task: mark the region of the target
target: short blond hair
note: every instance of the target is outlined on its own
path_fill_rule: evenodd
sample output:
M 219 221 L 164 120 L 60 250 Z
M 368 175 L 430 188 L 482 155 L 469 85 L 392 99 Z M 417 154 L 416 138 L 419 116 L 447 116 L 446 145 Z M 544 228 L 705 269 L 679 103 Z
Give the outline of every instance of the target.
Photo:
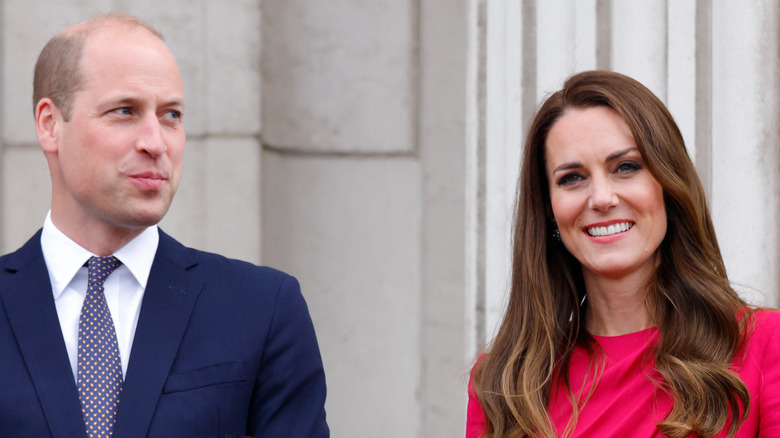
M 111 13 L 98 16 L 88 21 L 71 26 L 60 32 L 48 41 L 40 53 L 35 66 L 33 85 L 33 111 L 41 99 L 49 97 L 61 112 L 65 121 L 69 120 L 72 113 L 73 96 L 77 91 L 81 90 L 84 84 L 80 64 L 85 44 L 89 37 L 101 30 L 111 26 L 121 25 L 131 28 L 139 27 L 147 30 L 161 40 L 165 40 L 163 35 L 151 25 L 132 15 L 121 13 Z

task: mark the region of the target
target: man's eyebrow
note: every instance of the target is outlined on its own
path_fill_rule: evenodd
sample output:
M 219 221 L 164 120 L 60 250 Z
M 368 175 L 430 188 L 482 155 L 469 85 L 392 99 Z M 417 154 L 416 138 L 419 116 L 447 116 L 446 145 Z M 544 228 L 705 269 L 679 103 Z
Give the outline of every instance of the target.
M 113 105 L 132 104 L 136 104 L 145 99 L 141 97 L 131 96 L 121 96 L 111 99 L 107 99 L 107 104 Z M 170 98 L 172 99 L 163 100 L 161 106 L 167 107 L 170 106 L 177 106 L 184 107 L 184 103 L 183 99 L 179 98 Z
M 179 98 L 172 98 L 174 99 L 165 100 L 163 106 L 175 106 L 184 107 L 185 105 L 183 99 Z

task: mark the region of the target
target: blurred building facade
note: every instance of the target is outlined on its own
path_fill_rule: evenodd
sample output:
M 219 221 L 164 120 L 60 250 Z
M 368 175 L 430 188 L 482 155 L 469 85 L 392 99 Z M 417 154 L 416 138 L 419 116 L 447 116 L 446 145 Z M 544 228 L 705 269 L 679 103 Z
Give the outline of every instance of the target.
M 64 3 L 47 0 L 0 0 L 0 253 L 16 249 L 42 225 L 50 197 L 48 171 L 35 136 L 31 103 L 33 65 L 41 48 L 56 31 L 102 12 L 123 11 L 138 15 L 160 29 L 179 62 L 185 84 L 187 143 L 183 181 L 171 210 L 160 226 L 185 244 L 285 270 L 299 277 L 317 329 L 329 384 L 328 417 L 335 438 L 452 437 L 464 435 L 465 385 L 471 363 L 490 337 L 499 320 L 507 288 L 511 220 L 524 130 L 537 105 L 575 71 L 611 68 L 639 79 L 665 101 L 679 124 L 707 188 L 718 235 L 730 275 L 749 301 L 778 306 L 780 247 L 780 6 L 776 1 L 636 0 L 233 0 L 221 1 L 81 0 Z

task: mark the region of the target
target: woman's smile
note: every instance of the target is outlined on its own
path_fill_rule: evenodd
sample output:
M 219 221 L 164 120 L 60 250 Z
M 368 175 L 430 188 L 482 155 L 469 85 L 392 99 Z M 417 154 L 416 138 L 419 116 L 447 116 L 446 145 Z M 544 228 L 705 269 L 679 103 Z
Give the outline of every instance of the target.
M 597 243 L 607 243 L 607 239 L 614 237 L 618 239 L 623 237 L 634 225 L 634 221 L 622 220 L 617 220 L 604 223 L 589 225 L 584 228 L 584 232 L 590 237 L 593 238 L 591 240 Z

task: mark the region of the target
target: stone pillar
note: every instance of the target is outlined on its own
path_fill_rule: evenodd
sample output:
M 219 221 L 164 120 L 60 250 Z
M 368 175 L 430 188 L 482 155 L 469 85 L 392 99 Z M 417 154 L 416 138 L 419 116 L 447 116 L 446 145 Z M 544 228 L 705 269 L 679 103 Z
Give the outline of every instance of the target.
M 667 84 L 668 97 L 667 104 L 681 130 L 690 154 L 696 157 L 696 137 L 697 87 L 691 85 L 697 83 L 697 40 L 696 35 L 699 30 L 707 31 L 696 26 L 696 0 L 669 1 L 668 8 L 668 61 Z M 699 108 L 704 111 L 710 108 Z
M 778 96 L 779 83 L 778 50 L 778 34 L 780 27 L 780 11 L 776 2 L 765 0 L 744 4 L 717 2 L 712 5 L 712 171 L 711 202 L 716 230 L 730 278 L 750 301 L 777 307 L 780 278 L 777 268 L 780 258 L 780 234 L 777 227 L 780 222 L 780 142 Z
M 463 435 L 466 377 L 464 269 L 464 184 L 467 24 L 465 3 L 440 0 L 363 2 L 343 0 L 321 4 L 300 0 L 264 3 L 263 70 L 263 261 L 299 276 L 318 331 L 329 387 L 327 410 L 333 436 L 375 437 Z
M 575 24 L 576 0 L 555 0 L 551 1 L 535 1 L 535 13 L 533 18 L 535 22 L 536 57 L 533 61 L 536 66 L 536 98 L 538 102 L 542 101 L 550 94 L 560 88 L 560 78 L 570 76 L 575 70 Z M 523 36 L 528 37 L 528 33 Z
M 475 25 L 472 0 L 424 0 L 419 2 L 419 55 L 421 60 L 419 116 L 422 201 L 420 211 L 422 219 L 421 254 L 422 289 L 421 294 L 422 315 L 421 350 L 418 359 L 421 365 L 420 395 L 422 407 L 421 427 L 416 437 L 460 437 L 465 435 L 466 381 L 473 354 L 466 344 L 468 314 L 466 282 L 466 157 L 472 121 L 470 87 L 475 79 L 471 76 L 472 34 Z
M 667 11 L 666 0 L 645 1 L 641 0 L 610 1 L 611 19 L 610 64 L 609 69 L 629 75 L 645 85 L 663 101 L 666 101 L 667 91 Z
M 370 430 L 375 437 L 419 436 L 422 407 L 420 398 L 422 297 L 422 175 L 417 125 L 419 64 L 415 2 L 385 0 L 368 3 L 345 0 L 323 3 L 296 0 L 263 4 L 263 174 L 262 185 L 264 217 L 262 226 L 264 262 L 292 273 L 299 277 L 317 329 L 329 387 L 326 409 L 333 436 L 358 437 Z

